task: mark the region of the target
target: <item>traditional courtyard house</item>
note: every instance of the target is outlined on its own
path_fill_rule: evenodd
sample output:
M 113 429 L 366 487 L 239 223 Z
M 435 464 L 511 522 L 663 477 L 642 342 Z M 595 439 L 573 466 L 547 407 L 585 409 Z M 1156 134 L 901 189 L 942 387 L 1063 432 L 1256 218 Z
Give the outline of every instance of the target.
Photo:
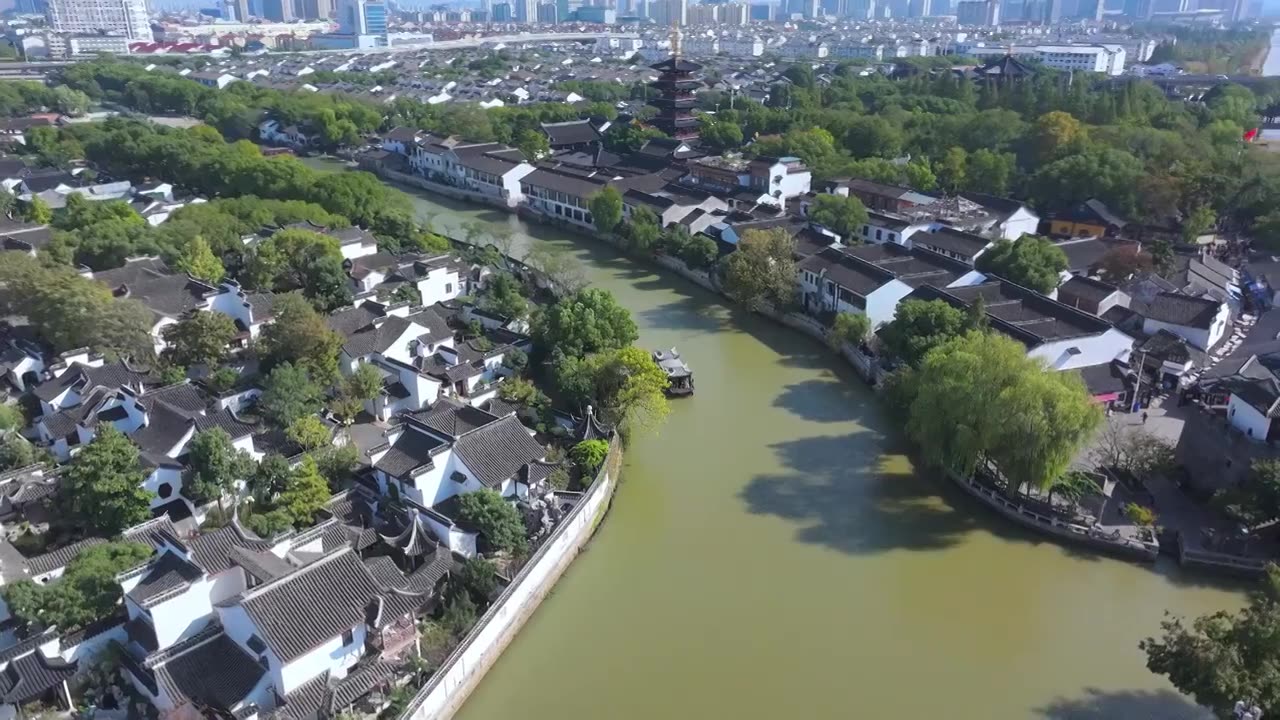
M 189 75 L 188 79 L 194 80 L 203 86 L 220 90 L 226 88 L 229 84 L 240 81 L 240 78 L 230 74 L 213 71 L 207 72 L 196 72 Z
M 262 330 L 273 318 L 276 295 L 270 292 L 244 292 L 237 283 L 226 281 L 220 285 L 220 293 L 210 300 L 209 310 L 227 315 L 235 322 L 238 333 L 234 343 L 239 346 L 243 346 L 258 338 Z
M 1065 304 L 1101 317 L 1113 307 L 1129 307 L 1130 297 L 1118 288 L 1102 281 L 1084 276 L 1074 275 L 1056 289 L 1056 299 Z
M 1113 212 L 1101 200 L 1091 199 L 1067 210 L 1055 213 L 1049 218 L 1051 235 L 1066 237 L 1116 237 L 1123 233 L 1128 223 Z
M 990 247 L 994 241 L 987 237 L 945 226 L 933 226 L 928 233 L 913 233 L 910 238 L 911 246 L 921 247 L 973 266 L 978 257 Z
M 452 332 L 444 320 L 434 309 L 429 308 L 410 315 L 408 303 L 388 306 L 369 301 L 353 308 L 342 310 L 330 317 L 330 326 L 345 338 L 339 357 L 339 366 L 344 375 L 354 373 L 359 363 L 370 363 L 384 375 L 384 394 L 366 404 L 366 410 L 384 420 L 401 411 L 421 409 L 434 401 L 442 393 L 442 381 L 432 376 L 420 366 L 441 351 L 452 353 L 455 342 Z
M 43 350 L 32 342 L 21 339 L 11 339 L 8 344 L 0 353 L 0 370 L 11 385 L 20 392 L 24 393 L 39 384 L 43 378 L 45 367 Z
M 527 162 L 519 150 L 496 143 L 489 143 L 480 145 L 460 145 L 453 149 L 453 172 L 458 178 L 461 187 L 504 202 L 511 208 L 523 201 L 520 180 L 534 171 L 535 167 Z
M 332 519 L 308 530 L 269 541 L 251 537 L 235 524 L 183 541 L 172 535 L 147 565 L 120 575 L 129 617 L 125 664 L 130 681 L 164 714 L 190 706 L 226 713 L 248 714 L 273 710 L 284 716 L 311 717 L 325 704 L 329 713 L 340 711 L 388 678 L 393 662 L 411 648 L 416 637 L 416 618 L 432 599 L 437 582 L 453 563 L 446 551 L 425 552 L 410 575 L 403 574 L 389 556 L 363 562 L 347 543 L 348 531 Z
M 601 190 L 609 180 L 614 179 L 610 173 L 590 174 L 571 173 L 561 169 L 538 168 L 521 179 L 521 191 L 524 195 L 526 206 L 542 214 L 583 227 L 593 227 L 589 204 L 590 198 Z
M 319 140 L 318 136 L 295 125 L 283 126 L 275 119 L 266 119 L 258 125 L 258 133 L 263 142 L 276 145 L 282 145 L 294 148 L 305 148 L 315 145 Z
M 507 377 L 502 361 L 513 349 L 508 332 L 505 336 L 501 331 L 494 331 L 485 337 L 457 341 L 451 346 L 437 345 L 434 353 L 415 359 L 414 366 L 440 383 L 442 396 L 460 399 L 474 405 L 479 405 L 497 394 L 496 384 Z
M 750 206 L 763 204 L 782 208 L 788 199 L 810 192 L 812 174 L 799 158 L 791 157 L 776 158 L 762 157 L 749 160 L 738 155 L 723 155 L 691 159 L 688 165 L 689 172 L 681 178 L 681 183 L 713 193 L 731 195 Z
M 153 323 L 150 330 L 157 354 L 167 346 L 163 338 L 164 329 L 179 322 L 189 311 L 207 309 L 215 296 L 223 292 L 218 288 L 185 275 L 174 273 L 158 258 L 136 258 L 128 261 L 123 267 L 92 273 L 91 277 L 107 286 L 116 297 L 138 300 L 153 313 Z
M 547 451 L 513 414 L 499 418 L 487 412 L 459 403 L 442 400 L 428 410 L 403 416 L 404 423 L 387 431 L 387 441 L 368 452 L 377 485 L 384 494 L 394 488 L 397 495 L 429 510 L 421 515 L 437 537 L 450 544 L 450 550 L 461 553 L 474 553 L 474 535 L 460 530 L 452 519 L 458 514 L 445 502 L 456 496 L 488 487 L 511 499 L 527 497 L 531 487 L 544 479 L 549 471 L 543 462 Z
M 865 314 L 874 328 L 892 320 L 898 301 L 913 291 L 912 287 L 900 281 L 890 272 L 845 252 L 840 248 L 828 248 L 802 261 L 799 266 L 802 293 L 805 306 L 815 312 L 825 312 Z
M 1109 364 L 1116 360 L 1127 362 L 1134 344 L 1132 337 L 1118 330 L 1105 320 L 1003 279 L 993 279 L 979 284 L 941 289 L 928 284 L 919 288 L 906 299 L 941 300 L 961 309 L 967 309 L 980 295 L 983 299 L 990 327 L 1027 346 L 1029 356 L 1043 360 L 1048 368 L 1055 370 L 1083 370 L 1090 367 Z
M 281 229 L 303 230 L 325 235 L 333 238 L 338 241 L 341 253 L 344 259 L 348 260 L 374 254 L 378 251 L 376 237 L 368 230 L 356 227 L 342 228 L 329 228 L 306 221 L 285 226 Z
M 1084 236 L 1078 237 L 1055 238 L 1054 243 L 1067 257 L 1067 272 L 1074 275 L 1095 276 L 1103 269 L 1104 259 L 1110 253 L 1135 253 L 1141 250 L 1141 245 L 1137 242 L 1107 237 Z
M 36 387 L 34 393 L 41 403 L 42 415 L 49 415 L 81 404 L 82 399 L 101 389 L 112 390 L 119 388 L 128 388 L 138 393 L 159 383 L 147 369 L 134 366 L 123 360 L 107 364 L 101 355 L 93 355 L 86 349 L 69 351 L 58 358 L 47 368 L 50 378 Z
M 862 242 L 873 243 L 894 243 L 910 247 L 910 237 L 919 232 L 927 232 L 933 223 L 926 221 L 922 221 L 891 213 L 868 210 L 868 221 L 861 226 L 856 233 Z
M 48 246 L 52 238 L 52 229 L 48 226 L 13 220 L 0 216 L 0 249 L 22 252 L 34 256 L 42 249 Z
M 1280 358 L 1270 346 L 1263 351 L 1226 359 L 1206 372 L 1200 380 L 1200 412 L 1188 413 L 1176 450 L 1176 458 L 1188 471 L 1187 477 L 1194 489 L 1205 493 L 1239 485 L 1248 477 L 1252 463 L 1259 460 L 1280 458 L 1274 443 L 1280 436 L 1280 375 Z
M 414 128 L 399 126 L 384 134 L 382 138 L 382 149 L 391 152 L 407 157 L 412 154 L 418 140 L 426 134 L 422 131 Z
M 1196 297 L 1170 292 L 1160 292 L 1147 306 L 1143 313 L 1143 332 L 1149 335 L 1164 330 L 1183 338 L 1194 347 L 1207 351 L 1215 347 L 1225 336 L 1230 320 L 1230 309 L 1227 303 L 1208 297 Z
M 1014 241 L 1025 235 L 1037 233 L 1041 218 L 1028 206 L 1018 201 L 980 193 L 964 192 L 958 196 L 964 200 L 976 204 L 982 211 L 967 219 L 958 220 L 952 223 L 978 233 Z
M 646 207 L 657 216 L 661 227 L 666 227 L 676 223 L 684 224 L 692 233 L 699 232 L 716 220 L 716 216 L 728 210 L 728 204 L 716 194 L 705 188 L 687 184 L 670 182 L 664 174 L 658 173 L 623 178 L 609 183 L 623 195 L 624 216 L 628 217 L 638 207 Z
M 557 152 L 567 150 L 584 150 L 601 141 L 603 131 L 609 127 L 607 121 L 603 128 L 599 128 L 588 119 L 572 121 L 541 124 L 541 130 L 547 138 L 552 151 Z
M 812 312 L 847 312 L 866 315 L 873 329 L 893 320 L 899 300 L 926 284 L 942 287 L 960 287 L 984 282 L 985 276 L 962 263 L 922 248 L 907 249 L 892 243 L 851 247 L 829 247 L 807 257 L 798 264 L 799 285 L 803 303 Z
M 906 188 L 862 179 L 840 179 L 827 181 L 824 186 L 824 191 L 836 195 L 857 197 L 869 209 L 885 212 L 902 214 L 920 206 L 932 205 L 937 197 Z

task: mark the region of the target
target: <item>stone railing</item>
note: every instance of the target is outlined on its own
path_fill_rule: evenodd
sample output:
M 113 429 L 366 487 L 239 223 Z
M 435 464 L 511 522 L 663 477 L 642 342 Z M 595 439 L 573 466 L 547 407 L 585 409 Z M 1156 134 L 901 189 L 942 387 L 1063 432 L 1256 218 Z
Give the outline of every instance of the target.
M 986 486 L 972 478 L 966 478 L 955 472 L 947 471 L 948 476 L 971 495 L 1003 515 L 1027 527 L 1059 538 L 1137 559 L 1154 561 L 1159 553 L 1159 545 L 1155 540 L 1147 541 L 1126 537 L 1117 532 L 1108 533 L 1093 526 L 1087 526 L 1044 515 L 1010 499 L 1002 493 Z
M 622 456 L 621 440 L 615 436 L 606 460 L 592 483 L 575 506 L 534 553 L 518 574 L 426 684 L 411 699 L 399 720 L 447 720 L 457 711 L 543 599 L 592 535 L 609 507 L 619 478 Z
M 1182 566 L 1207 568 L 1217 570 L 1223 570 L 1250 575 L 1262 575 L 1266 573 L 1267 561 L 1259 559 L 1186 547 L 1184 536 L 1179 532 L 1178 539 L 1179 562 Z

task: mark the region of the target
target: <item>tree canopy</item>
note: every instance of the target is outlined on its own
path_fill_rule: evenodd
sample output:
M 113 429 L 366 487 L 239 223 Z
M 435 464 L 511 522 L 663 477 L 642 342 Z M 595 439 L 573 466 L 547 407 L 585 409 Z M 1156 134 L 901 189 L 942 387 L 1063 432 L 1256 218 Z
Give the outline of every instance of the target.
M 532 326 L 532 332 L 537 346 L 546 353 L 556 349 L 571 357 L 581 357 L 593 353 L 619 349 L 628 345 L 638 339 L 638 332 L 630 313 L 606 290 L 598 288 L 587 288 L 571 296 L 564 298 L 535 314 Z
M 792 302 L 796 291 L 795 280 L 796 276 L 792 240 L 785 230 L 778 228 L 765 230 L 747 230 L 741 237 L 737 250 L 728 256 L 725 267 L 724 289 L 736 300 L 752 310 L 758 309 L 766 302 L 778 307 L 784 307 Z
M 856 196 L 843 196 L 828 194 L 819 194 L 814 198 L 809 210 L 810 219 L 839 234 L 846 243 L 858 243 L 858 231 L 868 220 L 867 212 L 862 202 Z
M 112 536 L 131 526 L 149 519 L 151 494 L 141 486 L 145 478 L 139 463 L 139 450 L 127 437 L 109 423 L 100 423 L 95 437 L 74 458 L 63 475 L 61 491 L 64 505 L 80 526 L 101 535 Z
M 1027 235 L 1015 241 L 999 240 L 976 259 L 976 268 L 983 272 L 993 273 L 1014 282 L 1047 295 L 1059 286 L 1061 274 L 1067 270 L 1068 260 L 1063 250 L 1047 238 Z
M 20 620 L 38 627 L 56 627 L 63 632 L 68 632 L 107 617 L 116 610 L 121 599 L 121 587 L 115 575 L 144 563 L 152 554 L 152 549 L 144 544 L 132 542 L 109 542 L 82 549 L 67 565 L 63 575 L 55 582 L 37 584 L 30 580 L 21 580 L 0 588 L 0 593 L 12 613 Z
M 910 365 L 917 365 L 930 350 L 962 334 L 967 327 L 965 313 L 941 300 L 926 301 L 917 299 L 906 299 L 899 303 L 893 320 L 885 325 L 878 334 L 886 353 Z
M 520 513 L 512 503 L 506 501 L 497 491 L 487 489 L 459 495 L 459 519 L 476 527 L 484 541 L 495 550 L 522 551 L 527 548 L 525 525 Z

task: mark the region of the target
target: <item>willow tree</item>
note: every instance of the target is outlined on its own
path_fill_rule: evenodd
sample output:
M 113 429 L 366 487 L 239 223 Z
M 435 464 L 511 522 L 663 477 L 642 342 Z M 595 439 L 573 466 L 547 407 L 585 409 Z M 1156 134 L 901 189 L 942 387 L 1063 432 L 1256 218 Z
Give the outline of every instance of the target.
M 928 352 L 918 368 L 906 370 L 893 395 L 907 404 L 907 431 L 927 461 L 969 477 L 984 457 L 993 461 L 1008 479 L 1007 490 L 1012 494 L 1024 484 L 1046 488 L 1065 471 L 1072 459 L 1101 423 L 1102 413 L 1089 396 L 1078 375 L 1048 371 L 1039 361 L 1027 357 L 1023 345 L 996 333 L 972 332 L 948 341 Z

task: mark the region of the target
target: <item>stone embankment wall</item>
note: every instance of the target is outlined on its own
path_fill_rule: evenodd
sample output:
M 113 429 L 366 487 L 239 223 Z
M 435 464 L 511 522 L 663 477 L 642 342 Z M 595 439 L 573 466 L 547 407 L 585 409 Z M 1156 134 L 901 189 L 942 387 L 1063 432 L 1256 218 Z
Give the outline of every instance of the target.
M 447 720 L 458 710 L 590 538 L 608 509 L 620 476 L 622 449 L 620 438 L 614 437 L 606 460 L 596 477 L 572 511 L 553 531 L 455 650 L 410 701 L 400 720 Z

